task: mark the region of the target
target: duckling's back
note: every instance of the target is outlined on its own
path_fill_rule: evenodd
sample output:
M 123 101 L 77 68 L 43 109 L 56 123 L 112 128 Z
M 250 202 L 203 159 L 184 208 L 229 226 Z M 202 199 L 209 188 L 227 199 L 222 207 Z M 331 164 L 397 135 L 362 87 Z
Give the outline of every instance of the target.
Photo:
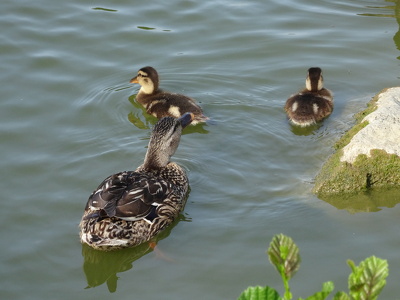
M 203 122 L 209 118 L 204 116 L 202 109 L 197 104 L 194 99 L 191 98 L 184 95 L 166 92 L 160 92 L 153 95 L 140 95 L 138 102 L 140 102 L 145 106 L 147 113 L 148 113 L 160 119 L 161 117 L 171 116 L 176 118 L 180 117 L 186 113 L 190 112 L 194 114 L 195 118 L 192 124 L 195 124 L 199 122 Z
M 285 106 L 285 110 L 288 116 L 290 121 L 294 124 L 303 127 L 312 125 L 320 121 L 330 115 L 333 109 L 333 104 L 332 97 L 330 91 L 326 89 L 322 89 L 316 93 L 304 91 L 293 96 L 288 99 Z

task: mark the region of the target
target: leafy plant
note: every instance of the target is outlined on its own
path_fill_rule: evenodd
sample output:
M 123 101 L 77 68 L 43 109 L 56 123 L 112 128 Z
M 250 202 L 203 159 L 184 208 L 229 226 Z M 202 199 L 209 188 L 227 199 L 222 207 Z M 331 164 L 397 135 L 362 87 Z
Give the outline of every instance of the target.
M 267 252 L 270 261 L 281 276 L 285 290 L 284 296 L 282 298 L 277 291 L 270 287 L 248 287 L 240 296 L 237 300 L 292 300 L 292 294 L 290 290 L 289 281 L 292 278 L 299 268 L 301 260 L 298 247 L 291 238 L 282 234 L 274 235 Z M 386 278 L 389 273 L 388 264 L 386 260 L 371 256 L 360 263 L 357 267 L 352 260 L 348 260 L 347 262 L 351 269 L 351 273 L 348 280 L 349 290 L 349 295 L 341 291 L 334 295 L 333 300 L 375 300 L 386 284 Z M 327 298 L 335 288 L 333 282 L 329 281 L 322 284 L 322 290 L 305 299 L 306 300 L 323 300 Z M 305 300 L 300 297 L 299 300 Z
M 361 262 L 359 266 L 355 266 L 354 261 L 348 260 L 348 264 L 352 270 L 352 272 L 349 277 L 349 287 L 351 299 L 360 300 L 368 299 L 369 300 L 377 299 L 379 294 L 382 290 L 386 284 L 386 278 L 389 273 L 388 265 L 387 261 L 378 258 L 373 256 Z
M 274 236 L 267 251 L 268 256 L 270 261 L 275 267 L 280 274 L 282 278 L 285 288 L 285 292 L 284 299 L 291 299 L 292 295 L 290 291 L 289 281 L 299 268 L 301 260 L 299 253 L 299 250 L 297 246 L 290 237 L 281 234 Z

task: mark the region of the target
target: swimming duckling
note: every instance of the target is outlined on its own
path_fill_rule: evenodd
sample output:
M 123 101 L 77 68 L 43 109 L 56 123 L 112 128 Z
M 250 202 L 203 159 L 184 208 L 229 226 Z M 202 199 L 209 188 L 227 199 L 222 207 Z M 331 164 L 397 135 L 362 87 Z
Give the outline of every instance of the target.
M 183 209 L 186 202 L 188 189 L 188 179 L 184 169 L 174 162 L 170 162 L 170 158 L 175 152 L 178 146 L 183 128 L 190 124 L 194 117 L 192 113 L 186 113 L 181 118 L 165 117 L 158 121 L 153 130 L 143 164 L 134 171 L 125 171 L 107 177 L 89 197 L 80 224 L 80 242 L 87 244 L 93 248 L 101 250 L 110 250 L 135 246 L 150 240 L 169 225 L 170 225 Z
M 322 70 L 316 66 L 308 70 L 308 75 L 306 79 L 306 88 L 302 90 L 298 93 L 293 95 L 286 101 L 285 110 L 291 122 L 296 125 L 303 127 L 315 124 L 330 115 L 333 109 L 333 96 L 330 90 L 323 87 L 323 81 Z
M 129 83 L 137 83 L 141 85 L 141 87 L 136 97 L 137 101 L 144 106 L 147 112 L 159 119 L 166 116 L 171 116 L 177 118 L 181 116 L 185 113 L 190 112 L 194 114 L 194 119 L 192 122 L 192 126 L 200 122 L 205 122 L 208 118 L 204 115 L 200 106 L 191 98 L 184 95 L 162 91 L 159 87 L 159 77 L 157 71 L 152 67 L 148 66 L 140 69 L 138 72 L 137 76 L 131 79 Z

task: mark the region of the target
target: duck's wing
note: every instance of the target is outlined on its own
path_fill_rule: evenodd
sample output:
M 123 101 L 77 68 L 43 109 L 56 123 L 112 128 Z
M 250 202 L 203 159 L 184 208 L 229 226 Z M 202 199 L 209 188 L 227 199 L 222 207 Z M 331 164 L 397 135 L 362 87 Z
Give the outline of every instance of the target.
M 133 221 L 145 218 L 145 217 L 154 218 L 155 209 L 166 199 L 171 189 L 170 184 L 164 180 L 144 174 L 135 172 L 122 172 L 114 175 L 107 177 L 92 194 L 89 198 L 86 209 L 92 211 L 86 218 L 113 217 Z

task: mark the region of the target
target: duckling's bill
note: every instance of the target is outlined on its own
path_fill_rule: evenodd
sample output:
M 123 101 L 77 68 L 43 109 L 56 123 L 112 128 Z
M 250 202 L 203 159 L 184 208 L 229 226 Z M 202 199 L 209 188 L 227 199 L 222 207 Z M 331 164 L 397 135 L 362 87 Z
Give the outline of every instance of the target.
M 139 83 L 137 77 L 137 76 L 133 78 L 130 80 L 130 83 Z

